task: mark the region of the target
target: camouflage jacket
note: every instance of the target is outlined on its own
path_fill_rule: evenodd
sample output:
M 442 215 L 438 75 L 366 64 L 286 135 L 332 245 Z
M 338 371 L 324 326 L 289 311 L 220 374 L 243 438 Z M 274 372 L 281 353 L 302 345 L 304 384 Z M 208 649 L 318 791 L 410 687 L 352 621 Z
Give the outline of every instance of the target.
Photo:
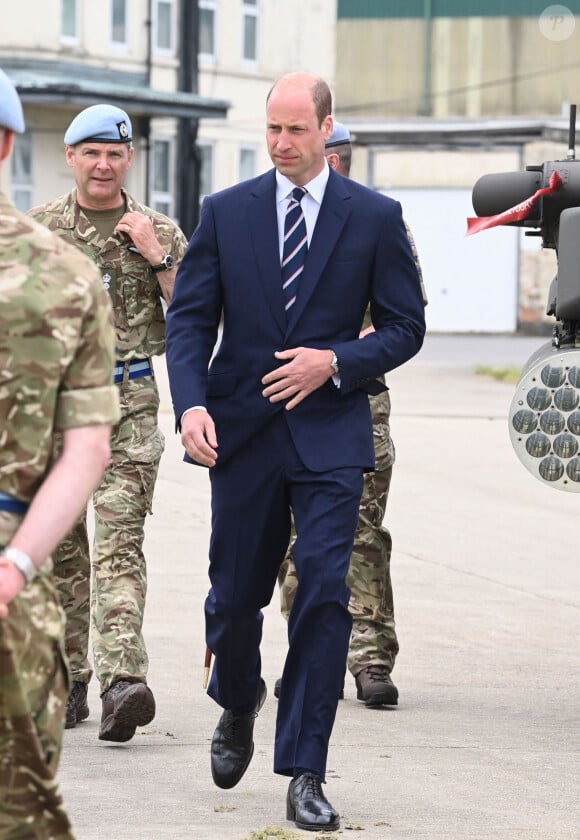
M 110 303 L 94 266 L 78 251 L 14 208 L 0 191 L 0 491 L 26 502 L 31 501 L 46 472 L 50 459 L 54 431 L 101 423 L 114 423 L 119 419 L 118 390 L 112 383 L 114 356 L 114 333 Z
M 103 278 L 114 277 L 114 292 L 113 305 L 117 344 L 116 357 L 123 361 L 163 354 L 165 347 L 165 322 L 160 289 L 156 275 L 151 270 L 149 263 L 138 253 L 129 249 L 130 243 L 124 234 L 114 233 L 107 239 L 103 239 L 77 203 L 75 188 L 69 193 L 28 212 L 31 216 L 83 251 L 98 269 Z M 123 189 L 127 212 L 139 212 L 152 218 L 158 241 L 165 250 L 173 255 L 177 263 L 181 260 L 187 245 L 185 237 L 177 225 L 169 218 L 139 203 Z
M 427 306 L 428 300 L 424 283 L 423 276 L 418 253 L 413 235 L 409 227 L 405 222 L 405 228 L 409 242 L 418 272 L 422 296 L 424 305 Z M 372 319 L 369 305 L 366 312 L 363 321 L 362 329 L 365 329 L 372 325 Z

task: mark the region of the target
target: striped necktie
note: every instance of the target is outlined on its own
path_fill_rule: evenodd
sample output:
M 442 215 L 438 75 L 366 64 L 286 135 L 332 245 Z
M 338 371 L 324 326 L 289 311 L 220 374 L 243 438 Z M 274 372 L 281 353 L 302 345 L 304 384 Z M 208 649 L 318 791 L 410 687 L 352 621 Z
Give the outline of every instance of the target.
M 282 274 L 282 284 L 286 314 L 288 315 L 291 308 L 295 303 L 300 276 L 303 270 L 308 248 L 306 223 L 300 202 L 306 193 L 305 188 L 295 187 L 292 192 L 292 196 L 289 203 L 285 218 L 283 252 L 281 268 Z

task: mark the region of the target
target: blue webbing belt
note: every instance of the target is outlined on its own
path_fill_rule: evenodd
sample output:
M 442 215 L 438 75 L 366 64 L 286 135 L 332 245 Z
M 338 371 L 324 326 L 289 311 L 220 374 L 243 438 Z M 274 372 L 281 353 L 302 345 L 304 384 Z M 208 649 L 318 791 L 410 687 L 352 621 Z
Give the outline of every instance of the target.
M 125 369 L 128 367 L 127 379 L 133 379 L 154 374 L 148 359 L 135 359 L 128 362 L 116 362 L 114 370 L 114 383 L 118 383 L 123 381 Z
M 29 504 L 15 498 L 0 491 L 0 510 L 21 514 L 24 514 L 28 510 Z

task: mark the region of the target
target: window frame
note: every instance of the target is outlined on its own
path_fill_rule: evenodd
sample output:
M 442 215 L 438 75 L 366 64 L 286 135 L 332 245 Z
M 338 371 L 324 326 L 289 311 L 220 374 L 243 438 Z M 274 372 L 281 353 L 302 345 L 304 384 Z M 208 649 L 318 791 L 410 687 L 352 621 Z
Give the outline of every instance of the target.
M 200 155 L 199 182 L 199 197 L 200 207 L 204 198 L 215 190 L 215 156 L 216 144 L 213 140 L 199 139 L 196 144 Z M 209 171 L 210 188 L 208 192 L 202 189 L 203 183 L 202 183 L 204 168 L 203 166 L 204 162 L 202 150 L 208 150 L 210 154 Z
M 150 142 L 151 149 L 150 156 L 149 189 L 150 195 L 149 202 L 152 208 L 163 213 L 171 218 L 174 218 L 174 191 L 173 187 L 175 174 L 175 160 L 176 156 L 175 141 L 175 137 L 161 133 L 156 133 L 152 135 Z M 155 188 L 156 172 L 156 161 L 155 148 L 156 144 L 164 144 L 167 148 L 167 171 L 165 174 L 167 182 L 167 190 L 162 190 Z M 159 202 L 163 204 L 163 208 L 158 206 Z
M 258 65 L 259 53 L 258 43 L 259 39 L 259 11 L 257 2 L 252 3 L 247 0 L 242 0 L 241 52 L 241 60 L 244 65 L 254 66 Z M 254 40 L 254 56 L 250 58 L 246 54 L 246 19 L 253 18 L 255 27 Z
M 212 45 L 213 50 L 211 53 L 203 52 L 201 48 L 201 42 L 199 46 L 198 59 L 199 59 L 208 63 L 214 63 L 217 59 L 217 4 L 216 0 L 199 0 L 200 30 L 200 36 L 201 34 L 201 16 L 202 10 L 211 12 L 213 16 L 212 35 L 213 44 Z
M 124 7 L 124 31 L 125 39 L 121 41 L 114 40 L 114 5 L 119 0 L 110 0 L 109 9 L 110 16 L 109 19 L 109 43 L 112 49 L 119 51 L 126 51 L 129 46 L 129 41 L 130 35 L 129 30 L 130 18 L 128 4 L 129 6 L 129 0 L 122 0 Z
M 177 32 L 176 21 L 177 11 L 176 0 L 155 0 L 153 8 L 153 16 L 151 36 L 152 40 L 152 49 L 156 55 L 167 56 L 175 56 L 177 47 Z M 159 46 L 159 10 L 161 5 L 169 7 L 169 34 L 170 46 Z
M 79 0 L 68 0 L 74 7 L 73 11 L 74 17 L 74 35 L 65 34 L 63 30 L 64 18 L 64 5 L 67 0 L 62 0 L 61 1 L 61 11 L 60 34 L 60 42 L 66 45 L 78 45 L 80 38 L 79 34 L 80 24 L 80 5 Z
M 247 180 L 256 176 L 257 172 L 258 158 L 258 146 L 254 144 L 244 143 L 239 146 L 238 163 L 238 177 L 240 181 Z M 248 175 L 242 173 L 242 155 L 246 152 L 252 153 L 253 159 L 253 169 L 252 173 Z
M 11 194 L 11 199 L 14 206 L 22 212 L 25 212 L 34 206 L 34 138 L 32 132 L 27 131 L 25 134 L 14 134 L 14 145 L 10 161 L 11 171 L 11 180 L 10 184 Z M 16 172 L 16 166 L 25 159 L 29 160 L 29 170 L 25 172 L 25 168 L 20 172 Z M 28 200 L 22 204 L 16 196 L 17 193 L 21 195 L 28 195 Z M 23 156 L 20 150 L 26 145 L 26 155 Z

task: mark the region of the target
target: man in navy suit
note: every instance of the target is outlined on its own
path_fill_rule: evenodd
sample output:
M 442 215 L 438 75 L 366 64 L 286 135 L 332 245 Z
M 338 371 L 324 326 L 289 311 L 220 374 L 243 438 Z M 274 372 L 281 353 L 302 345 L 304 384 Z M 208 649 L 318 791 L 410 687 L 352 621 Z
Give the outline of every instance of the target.
M 172 397 L 187 459 L 210 468 L 212 511 L 209 572 L 211 587 L 205 604 L 207 645 L 215 657 L 208 693 L 224 710 L 212 739 L 211 768 L 216 785 L 231 789 L 244 775 L 253 754 L 253 724 L 267 693 L 259 671 L 263 608 L 270 602 L 289 539 L 291 509 L 298 532 L 293 554 L 299 582 L 288 625 L 289 646 L 282 678 L 276 725 L 274 772 L 291 777 L 287 798 L 287 817 L 305 830 L 336 830 L 340 816 L 323 794 L 328 746 L 344 676 L 351 626 L 346 579 L 357 520 L 363 472 L 375 467 L 368 394 L 385 388 L 376 378 L 406 361 L 420 349 L 426 328 L 419 277 L 398 203 L 333 173 L 325 160 L 325 143 L 332 131 L 332 97 L 325 81 L 307 73 L 293 73 L 276 81 L 267 98 L 267 143 L 274 170 L 205 199 L 200 220 L 178 272 L 174 296 L 167 318 L 167 359 Z M 293 295 L 284 294 L 282 279 L 286 214 L 296 185 L 306 191 L 301 203 L 306 224 L 307 254 L 292 283 Z M 359 331 L 369 302 L 375 331 L 359 340 Z M 224 333 L 212 360 L 222 317 Z

